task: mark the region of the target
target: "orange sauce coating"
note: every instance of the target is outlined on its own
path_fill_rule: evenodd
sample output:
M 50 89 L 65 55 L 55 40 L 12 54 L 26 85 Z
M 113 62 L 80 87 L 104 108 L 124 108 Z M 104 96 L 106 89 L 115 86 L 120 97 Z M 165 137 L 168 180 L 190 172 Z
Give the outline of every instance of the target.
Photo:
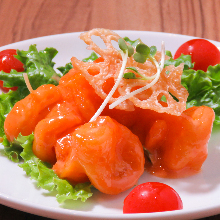
M 195 174 L 199 172 L 208 154 L 207 147 L 210 136 L 215 115 L 213 110 L 211 108 L 204 106 L 199 107 L 193 107 L 188 109 L 181 114 L 181 116 L 175 116 L 164 113 L 160 114 L 150 110 L 140 110 L 139 114 L 141 116 L 139 121 L 133 128 L 133 132 L 138 135 L 144 146 L 144 147 L 149 153 L 150 162 L 146 159 L 146 168 L 150 173 L 161 177 L 172 178 L 176 178 L 188 176 Z

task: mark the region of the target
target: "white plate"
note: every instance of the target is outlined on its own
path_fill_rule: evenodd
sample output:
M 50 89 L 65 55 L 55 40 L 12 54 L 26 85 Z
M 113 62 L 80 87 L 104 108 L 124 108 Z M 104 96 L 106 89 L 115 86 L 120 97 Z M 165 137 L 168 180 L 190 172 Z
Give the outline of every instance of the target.
M 128 194 L 130 190 L 115 196 L 105 195 L 96 191 L 94 192 L 94 196 L 85 203 L 78 201 L 68 201 L 63 205 L 59 205 L 56 200 L 54 194 L 37 188 L 35 184 L 26 176 L 23 170 L 3 156 L 0 156 L 0 174 L 1 178 L 0 185 L 0 203 L 23 211 L 51 218 L 68 220 L 73 218 L 80 219 L 139 219 L 193 219 L 200 218 L 220 213 L 220 136 L 217 131 L 213 133 L 209 144 L 209 153 L 208 158 L 204 164 L 202 172 L 192 177 L 179 179 L 163 179 L 152 176 L 147 173 L 144 174 L 139 181 L 139 183 L 150 181 L 159 181 L 167 184 L 174 188 L 182 198 L 184 207 L 182 210 L 168 212 L 144 214 L 129 214 L 125 215 L 122 213 L 123 201 Z M 24 41 L 1 47 L 0 50 L 11 48 L 27 50 L 30 44 L 36 44 L 39 50 L 49 47 L 55 47 L 59 52 L 55 59 L 56 67 L 64 65 L 69 62 L 71 57 L 75 56 L 81 59 L 87 57 L 92 52 L 86 50 L 86 45 L 78 38 L 79 33 L 64 34 L 44 37 Z M 184 42 L 193 37 L 171 34 L 150 32 L 128 31 L 117 31 L 122 37 L 127 36 L 132 39 L 141 38 L 143 42 L 150 46 L 155 44 L 160 50 L 161 41 L 164 40 L 166 49 L 174 53 L 177 48 Z M 220 43 L 214 42 L 219 47 Z

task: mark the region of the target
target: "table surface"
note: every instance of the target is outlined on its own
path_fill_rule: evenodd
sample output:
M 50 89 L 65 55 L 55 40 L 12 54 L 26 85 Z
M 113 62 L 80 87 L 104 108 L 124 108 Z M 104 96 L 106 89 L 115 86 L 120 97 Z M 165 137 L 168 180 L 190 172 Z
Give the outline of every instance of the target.
M 111 0 L 61 0 L 0 0 L 0 46 L 2 46 L 19 41 L 42 36 L 81 31 L 87 31 L 93 28 L 105 28 L 115 30 L 138 30 L 147 31 L 164 32 L 194 36 L 202 38 L 207 38 L 213 40 L 220 41 L 220 0 L 214 0 L 210 1 L 206 0 L 187 0 L 183 1 L 179 0 Z M 6 206 L 0 205 L 0 219 L 9 220 L 30 220 L 46 220 L 47 218 L 38 216 L 12 209 Z M 204 218 L 209 220 L 220 219 L 220 215 Z

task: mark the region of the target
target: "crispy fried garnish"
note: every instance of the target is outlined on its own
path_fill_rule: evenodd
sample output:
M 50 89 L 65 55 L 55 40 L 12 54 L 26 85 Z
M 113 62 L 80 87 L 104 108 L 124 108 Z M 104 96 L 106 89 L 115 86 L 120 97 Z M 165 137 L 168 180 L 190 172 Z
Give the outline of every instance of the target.
M 95 90 L 98 95 L 103 99 L 105 99 L 116 81 L 122 66 L 122 57 L 120 51 L 113 46 L 112 41 L 118 42 L 120 36 L 112 31 L 104 29 L 94 29 L 79 36 L 88 45 L 88 49 L 93 50 L 103 58 L 103 62 L 95 63 L 97 62 L 83 62 L 74 57 L 71 59 L 73 67 L 81 71 L 84 76 L 89 82 Z M 152 86 L 148 89 L 127 99 L 115 107 L 119 109 L 130 111 L 134 110 L 134 106 L 136 106 L 145 109 L 150 109 L 159 112 L 164 112 L 175 115 L 180 115 L 185 110 L 188 93 L 186 89 L 181 84 L 181 76 L 183 68 L 183 64 L 177 67 L 169 66 L 162 70 L 159 80 Z M 153 80 L 129 79 L 125 79 L 123 78 L 114 94 L 109 101 L 110 104 L 122 97 L 137 89 L 145 86 Z M 135 61 L 133 57 L 129 57 L 127 61 L 126 67 L 134 67 L 143 75 L 149 77 L 155 75 L 157 69 L 154 63 L 149 60 L 142 64 Z M 92 39 L 94 35 L 100 37 L 106 45 L 105 49 L 100 48 Z M 161 58 L 161 53 L 157 52 L 155 58 L 159 63 Z M 167 102 L 161 104 L 161 99 L 162 95 L 166 97 Z

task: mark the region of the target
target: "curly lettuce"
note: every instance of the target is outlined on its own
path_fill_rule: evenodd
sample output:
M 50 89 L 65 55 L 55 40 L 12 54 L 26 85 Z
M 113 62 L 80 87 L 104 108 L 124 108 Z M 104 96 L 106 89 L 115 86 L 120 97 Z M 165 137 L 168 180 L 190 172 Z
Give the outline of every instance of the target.
M 57 85 L 58 83 L 57 79 L 63 75 L 56 73 L 53 67 L 55 63 L 52 60 L 56 55 L 58 51 L 53 48 L 47 48 L 41 51 L 37 51 L 36 45 L 31 45 L 27 51 L 17 50 L 17 54 L 15 57 L 19 60 L 24 64 L 24 71 L 27 75 L 33 89 L 35 89 L 44 84 L 52 84 Z M 18 72 L 15 70 L 11 70 L 10 74 L 3 72 L 5 71 L 0 71 L 0 78 L 3 82 L 3 86 L 10 88 L 16 86 L 19 88 L 15 91 L 12 91 L 5 93 L 0 94 L 0 136 L 2 137 L 4 134 L 3 123 L 4 125 L 5 116 L 8 114 L 15 103 L 24 98 L 30 93 L 28 89 L 23 76 L 23 72 Z
M 73 67 L 71 62 L 69 63 L 68 63 L 64 66 L 62 66 L 57 68 L 62 74 L 63 75 L 67 74 Z M 92 62 L 96 60 L 97 58 L 98 60 L 98 55 L 94 52 L 92 52 L 89 57 L 83 59 L 83 62 Z
M 182 85 L 188 90 L 189 94 L 187 101 L 187 108 L 194 106 L 199 106 L 204 105 L 212 108 L 215 112 L 215 119 L 214 123 L 216 124 L 220 124 L 220 64 L 219 64 L 215 66 L 209 66 L 207 72 L 205 72 L 201 70 L 196 71 L 192 69 L 187 70 L 183 71 L 182 78 Z
M 32 150 L 32 144 L 34 136 L 33 134 L 26 136 L 19 135 L 17 139 L 11 143 L 7 139 L 4 133 L 4 120 L 15 104 L 15 103 L 24 98 L 30 93 L 25 83 L 23 76 L 23 72 L 19 72 L 12 70 L 10 74 L 0 71 L 0 80 L 3 80 L 5 87 L 11 87 L 18 86 L 17 91 L 10 91 L 7 93 L 0 94 L 0 137 L 4 137 L 2 143 L 4 147 L 4 154 L 11 160 L 15 162 L 19 162 L 19 166 L 26 172 L 26 174 L 36 181 L 37 186 L 49 191 L 57 191 L 56 197 L 58 202 L 62 203 L 68 199 L 75 200 L 79 199 L 84 202 L 90 197 L 92 196 L 91 189 L 91 183 L 86 183 L 78 184 L 73 186 L 67 181 L 59 178 L 54 172 L 48 164 L 44 163 L 38 158 L 34 154 Z M 57 78 L 65 74 L 63 73 L 57 74 L 53 67 L 55 63 L 52 61 L 57 53 L 57 50 L 53 48 L 47 48 L 41 51 L 37 51 L 36 45 L 31 45 L 28 51 L 17 51 L 17 55 L 16 58 L 20 60 L 24 65 L 25 71 L 28 75 L 29 80 L 33 89 L 35 89 L 44 84 L 51 84 L 58 85 Z M 71 65 L 67 65 L 64 70 L 67 72 L 72 68 Z
M 175 59 L 172 58 L 172 55 L 171 52 L 167 51 L 166 50 L 166 55 L 167 55 L 171 56 L 171 58 L 169 60 L 165 60 L 165 65 L 163 66 L 166 66 L 173 65 L 177 67 L 178 66 L 182 63 L 184 63 L 184 70 L 186 70 L 190 69 L 194 67 L 194 65 L 191 61 L 191 57 L 190 55 L 186 55 L 182 54 L 179 58 Z
M 75 186 L 72 185 L 67 181 L 58 177 L 51 168 L 50 165 L 43 162 L 38 158 L 34 154 L 32 150 L 32 146 L 34 135 L 32 134 L 28 136 L 19 135 L 17 139 L 13 143 L 9 143 L 6 138 L 3 143 L 5 147 L 5 153 L 10 156 L 12 160 L 18 162 L 20 157 L 22 159 L 19 165 L 26 173 L 31 179 L 36 180 L 37 186 L 49 191 L 57 191 L 56 197 L 58 202 L 62 203 L 69 199 L 74 200 L 81 199 L 82 202 L 85 202 L 88 198 L 92 196 L 91 189 L 91 183 L 88 182 L 75 185 Z
M 40 86 L 44 84 L 53 84 L 57 86 L 58 82 L 55 78 L 60 77 L 62 76 L 56 72 L 53 67 L 55 63 L 52 60 L 56 55 L 58 51 L 56 49 L 52 48 L 47 48 L 41 51 L 37 51 L 36 45 L 31 45 L 28 51 L 18 50 L 17 49 L 17 54 L 15 57 L 19 60 L 24 64 L 24 72 L 27 73 L 28 77 L 29 80 L 33 89 L 37 89 Z M 3 82 L 3 86 L 8 88 L 12 87 L 17 86 L 21 89 L 27 88 L 26 85 L 23 75 L 23 72 L 18 72 L 15 70 L 11 70 L 10 74 L 0 71 L 0 78 Z

